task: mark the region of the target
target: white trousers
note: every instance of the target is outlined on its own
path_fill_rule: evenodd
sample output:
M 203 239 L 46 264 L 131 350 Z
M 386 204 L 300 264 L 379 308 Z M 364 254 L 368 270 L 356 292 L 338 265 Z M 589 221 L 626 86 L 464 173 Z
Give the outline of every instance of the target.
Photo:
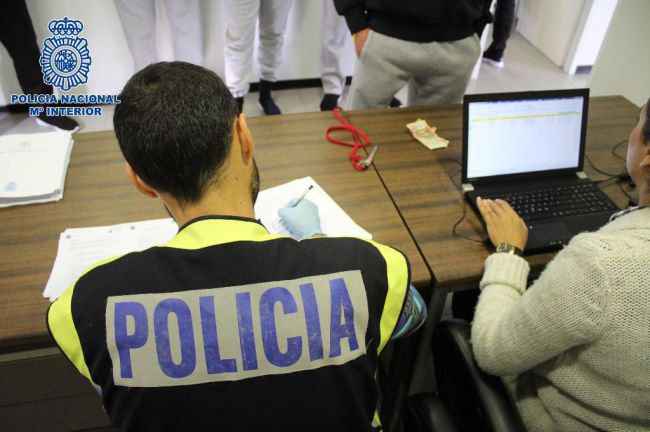
M 148 65 L 157 61 L 155 37 L 155 0 L 114 0 L 134 62 L 135 71 L 139 71 Z M 203 62 L 203 50 L 199 4 L 199 0 L 165 0 L 168 15 L 172 31 L 174 53 L 175 59 L 201 65 Z
M 272 82 L 277 80 L 275 73 L 281 61 L 283 38 L 291 5 L 293 0 L 226 0 L 227 17 L 225 51 L 225 81 L 234 97 L 242 97 L 249 91 L 250 73 L 252 66 L 252 62 L 256 22 L 259 16 L 259 45 L 258 60 L 260 67 L 260 78 Z
M 343 71 L 342 58 L 342 54 L 345 47 L 345 43 L 347 38 L 351 37 L 344 17 L 340 16 L 335 9 L 333 0 L 322 0 L 322 41 L 321 50 L 322 72 L 321 78 L 324 93 L 341 95 L 345 85 L 345 76 Z

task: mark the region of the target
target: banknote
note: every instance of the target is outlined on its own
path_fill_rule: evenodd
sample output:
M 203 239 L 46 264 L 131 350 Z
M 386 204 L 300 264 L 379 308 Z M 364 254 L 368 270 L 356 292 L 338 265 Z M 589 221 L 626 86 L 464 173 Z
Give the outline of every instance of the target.
M 409 130 L 414 138 L 431 150 L 439 148 L 448 147 L 449 141 L 441 137 L 436 134 L 436 128 L 429 126 L 425 120 L 421 119 L 417 119 L 416 121 L 408 124 L 406 126 Z

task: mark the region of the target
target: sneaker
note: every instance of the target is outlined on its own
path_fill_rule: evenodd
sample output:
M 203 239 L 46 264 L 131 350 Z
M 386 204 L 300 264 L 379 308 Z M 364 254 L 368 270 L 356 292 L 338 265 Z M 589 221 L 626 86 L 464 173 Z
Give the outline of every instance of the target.
M 402 102 L 398 99 L 399 98 L 393 97 L 390 102 L 389 105 L 391 108 L 397 108 L 401 106 L 402 106 Z
M 334 109 L 337 105 L 340 96 L 336 94 L 325 93 L 320 104 L 320 110 L 323 111 L 330 111 Z
M 504 64 L 503 57 L 497 57 L 492 55 L 487 51 L 483 53 L 482 60 L 484 62 L 498 68 L 503 68 Z
M 54 126 L 57 130 L 62 131 L 74 133 L 79 129 L 79 123 L 73 119 L 66 116 L 47 116 L 44 111 L 37 117 L 36 121 L 39 125 L 44 126 Z
M 243 111 L 244 97 L 236 97 L 235 99 L 240 115 Z
M 258 104 L 260 108 L 264 113 L 266 115 L 278 115 L 282 113 L 279 108 L 271 97 L 266 97 L 268 98 L 259 99 Z

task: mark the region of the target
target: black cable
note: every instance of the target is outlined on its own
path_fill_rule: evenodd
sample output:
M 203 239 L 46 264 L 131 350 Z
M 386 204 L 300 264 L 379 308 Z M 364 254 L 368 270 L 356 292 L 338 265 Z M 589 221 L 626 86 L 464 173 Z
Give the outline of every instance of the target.
M 623 173 L 610 173 L 602 170 L 596 167 L 587 154 L 585 152 L 585 159 L 587 160 L 594 170 L 601 174 L 608 176 L 611 178 L 617 177 Z
M 617 181 L 621 180 L 620 176 L 612 176 L 607 178 L 595 181 L 593 181 L 594 184 L 598 184 L 599 185 L 606 182 L 613 180 L 617 180 Z
M 614 157 L 618 159 L 625 164 L 626 163 L 626 159 L 618 154 L 616 151 L 622 144 L 627 143 L 627 139 L 621 141 L 614 146 L 611 151 Z
M 625 168 L 622 172 L 616 174 L 607 172 L 598 168 L 595 165 L 585 152 L 585 158 L 595 171 L 601 174 L 608 176 L 608 178 L 597 181 L 594 183 L 599 183 L 610 180 L 614 178 L 618 178 L 620 180 L 625 180 L 626 172 Z M 625 159 L 616 152 L 619 147 L 623 144 L 627 142 L 627 140 L 622 140 L 613 146 L 611 150 L 612 155 L 619 161 L 625 163 Z
M 623 184 L 624 183 L 619 182 L 618 184 L 620 189 L 622 193 L 626 195 L 626 198 L 627 196 L 629 200 L 633 201 L 636 199 L 633 197 L 624 189 Z
M 463 209 L 462 213 L 460 217 L 454 224 L 452 228 L 452 235 L 460 238 L 479 243 L 483 243 L 485 241 L 475 239 L 464 235 L 457 232 L 457 228 L 460 224 L 465 219 L 467 210 L 467 202 L 463 199 Z M 452 162 L 462 167 L 462 163 L 458 160 L 450 157 L 440 159 L 443 163 L 444 168 L 445 172 L 451 181 L 462 194 L 461 185 L 456 183 L 454 180 L 454 176 L 455 176 L 461 171 L 456 171 L 455 173 L 451 174 L 447 168 L 446 162 Z
M 457 228 L 460 223 L 465 219 L 466 215 L 467 204 L 468 203 L 464 202 L 462 215 L 461 216 L 455 223 L 452 229 L 452 234 L 457 237 L 478 243 L 484 243 L 484 240 L 478 240 L 461 234 L 456 231 Z

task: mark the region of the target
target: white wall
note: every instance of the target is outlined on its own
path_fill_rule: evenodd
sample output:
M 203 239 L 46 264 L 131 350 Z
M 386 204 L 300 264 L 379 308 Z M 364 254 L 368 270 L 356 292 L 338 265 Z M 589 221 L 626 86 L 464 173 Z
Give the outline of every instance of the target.
M 650 0 L 620 0 L 593 69 L 590 85 L 592 95 L 622 95 L 631 101 L 640 106 L 646 102 L 650 96 L 650 55 L 648 49 L 648 41 L 650 41 Z
M 535 46 L 558 66 L 564 65 L 576 28 L 582 12 L 585 0 L 522 0 L 518 12 L 519 21 L 517 27 L 518 32 Z
M 88 39 L 92 64 L 88 82 L 85 86 L 74 89 L 75 93 L 102 93 L 111 94 L 119 92 L 133 72 L 132 60 L 113 1 L 109 0 L 26 0 L 41 48 L 43 39 L 50 36 L 47 27 L 48 21 L 66 16 L 83 20 L 85 28 L 81 36 Z M 278 71 L 278 80 L 320 78 L 321 0 L 295 0 L 289 19 L 283 52 L 284 61 Z M 204 65 L 223 77 L 224 66 L 223 53 L 225 29 L 225 9 L 223 0 L 200 0 L 201 6 L 204 49 Z M 0 104 L 7 103 L 10 93 L 22 93 L 16 79 L 12 63 L 5 49 L 0 44 Z M 162 0 L 155 0 L 160 12 L 157 17 L 158 53 L 160 60 L 172 60 L 173 56 L 170 31 Z M 345 61 L 347 75 L 352 75 L 355 59 L 351 38 Z M 252 81 L 257 81 L 257 74 L 253 70 Z
M 574 74 L 578 66 L 593 66 L 595 62 L 617 4 L 619 0 L 587 0 L 584 5 L 580 20 L 577 26 L 575 35 L 564 64 L 564 69 L 566 73 Z

